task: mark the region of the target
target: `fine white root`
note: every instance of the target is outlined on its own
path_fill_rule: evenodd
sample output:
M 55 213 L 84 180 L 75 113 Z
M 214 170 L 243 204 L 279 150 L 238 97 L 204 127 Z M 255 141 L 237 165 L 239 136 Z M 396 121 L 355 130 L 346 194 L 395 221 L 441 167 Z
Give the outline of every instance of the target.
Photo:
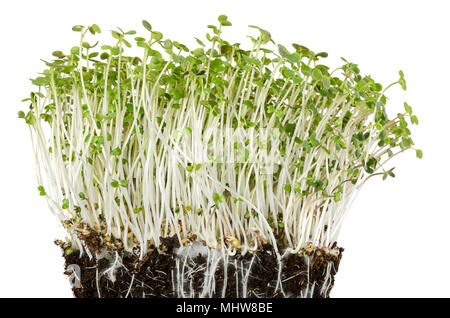
M 126 294 L 125 298 L 128 298 L 129 293 L 130 295 L 131 288 L 132 288 L 135 276 L 133 273 L 132 277 L 129 287 L 129 288 Z
M 117 251 L 113 254 L 115 254 L 114 260 L 111 262 L 111 266 L 107 269 L 103 271 L 103 275 L 107 275 L 108 279 L 114 283 L 116 279 L 116 277 L 115 275 L 117 270 L 123 266 L 121 259 Z M 109 253 L 106 253 L 106 255 L 109 255 Z
M 332 278 L 331 274 L 334 264 L 331 262 L 330 261 L 327 265 L 324 281 L 322 286 L 320 290 L 320 294 L 322 295 L 326 295 L 331 287 L 332 282 Z
M 99 271 L 97 267 L 96 269 L 96 285 L 98 298 L 101 298 L 101 295 L 99 283 Z

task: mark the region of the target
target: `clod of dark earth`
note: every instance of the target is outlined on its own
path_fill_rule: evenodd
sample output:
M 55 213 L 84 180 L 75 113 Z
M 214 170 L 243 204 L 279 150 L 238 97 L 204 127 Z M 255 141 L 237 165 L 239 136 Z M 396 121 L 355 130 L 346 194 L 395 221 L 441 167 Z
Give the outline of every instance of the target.
M 215 281 L 213 297 L 235 298 L 244 296 L 249 298 L 260 297 L 268 298 L 291 297 L 301 297 L 304 293 L 305 289 L 309 288 L 309 297 L 318 298 L 328 298 L 334 283 L 334 277 L 337 271 L 343 252 L 343 248 L 334 248 L 338 253 L 330 253 L 323 249 L 313 248 L 298 254 L 291 254 L 282 260 L 281 277 L 279 277 L 279 263 L 271 245 L 264 245 L 261 250 L 243 255 L 238 254 L 228 257 L 226 275 L 224 269 L 224 261 L 220 262 L 215 271 L 214 277 Z M 160 297 L 165 298 L 181 297 L 174 289 L 174 273 L 176 269 L 176 258 L 179 257 L 173 250 L 179 246 L 178 240 L 174 238 L 164 238 L 162 242 L 164 253 L 155 248 L 151 249 L 142 260 L 132 253 L 121 251 L 117 252 L 121 258 L 121 265 L 115 272 L 115 279 L 111 280 L 105 273 L 110 267 L 110 261 L 106 258 L 97 259 L 94 255 L 91 259 L 85 252 L 81 258 L 78 250 L 69 255 L 64 254 L 65 260 L 66 275 L 72 275 L 68 268 L 72 264 L 78 265 L 81 272 L 80 287 L 73 286 L 73 292 L 76 298 L 121 298 L 125 297 L 142 298 Z M 190 287 L 196 298 L 200 295 L 205 278 L 205 269 L 194 272 L 192 276 Z M 243 279 L 240 268 L 234 264 L 251 264 L 245 291 L 240 285 L 235 278 Z M 207 259 L 200 254 L 192 259 L 200 269 L 206 268 Z M 282 282 L 283 293 L 277 286 L 277 280 Z M 325 284 L 327 288 L 319 288 Z

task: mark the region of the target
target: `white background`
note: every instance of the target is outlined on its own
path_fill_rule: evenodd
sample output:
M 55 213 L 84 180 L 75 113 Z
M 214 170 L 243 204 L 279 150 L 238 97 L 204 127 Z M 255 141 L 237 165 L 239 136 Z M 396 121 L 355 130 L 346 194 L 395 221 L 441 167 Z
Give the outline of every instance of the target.
M 246 27 L 251 23 L 270 31 L 275 41 L 289 47 L 292 42 L 302 44 L 315 51 L 327 51 L 330 56 L 326 63 L 336 67 L 341 56 L 359 65 L 363 74 L 370 74 L 383 85 L 398 80 L 398 69 L 405 71 L 408 89 L 406 93 L 396 86 L 389 93 L 388 113 L 395 114 L 402 109 L 403 101 L 409 101 L 421 123 L 412 130 L 416 145 L 424 151 L 424 159 L 417 160 L 413 151 L 399 156 L 395 162 L 397 178 L 385 181 L 370 179 L 349 212 L 339 242 L 345 250 L 331 297 L 450 297 L 449 256 L 450 197 L 449 174 L 450 101 L 449 6 L 445 1 L 246 1 L 242 0 L 204 1 L 81 1 L 15 1 L 2 2 L 0 13 L 0 141 L 0 297 L 71 297 L 70 285 L 63 274 L 63 259 L 52 240 L 62 237 L 62 232 L 42 198 L 38 194 L 28 128 L 17 116 L 17 111 L 26 109 L 27 105 L 20 102 L 32 88 L 28 81 L 44 68 L 40 58 L 49 58 L 53 50 L 69 50 L 79 39 L 71 30 L 72 25 L 97 23 L 106 31 L 118 26 L 143 32 L 141 20 L 146 19 L 167 37 L 194 47 L 193 35 L 203 39 L 208 24 L 217 24 L 217 15 L 226 14 L 234 25 L 225 32 L 231 40 L 247 43 L 244 35 L 256 32 Z

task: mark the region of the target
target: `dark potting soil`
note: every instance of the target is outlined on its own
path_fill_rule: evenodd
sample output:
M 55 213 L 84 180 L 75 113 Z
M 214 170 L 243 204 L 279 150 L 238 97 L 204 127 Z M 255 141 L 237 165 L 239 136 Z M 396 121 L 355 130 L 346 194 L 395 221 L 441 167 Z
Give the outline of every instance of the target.
M 286 297 L 299 297 L 312 282 L 317 287 L 311 292 L 309 297 L 328 297 L 334 283 L 334 277 L 338 269 L 343 250 L 342 248 L 334 248 L 339 252 L 334 254 L 325 249 L 315 248 L 310 248 L 298 254 L 291 254 L 282 261 L 281 278 L 284 295 L 276 285 L 279 271 L 279 263 L 271 245 L 264 245 L 259 251 L 243 255 L 237 254 L 228 258 L 226 272 L 227 280 L 225 276 L 223 262 L 219 263 L 215 271 L 215 288 L 212 297 L 223 297 L 230 298 L 243 297 L 244 291 L 246 297 L 262 297 L 267 298 Z M 177 256 L 173 251 L 179 244 L 177 238 L 164 238 L 160 248 L 163 252 L 153 249 L 141 260 L 134 254 L 122 251 L 110 252 L 117 253 L 116 257 L 120 257 L 122 265 L 115 270 L 115 279 L 111 280 L 105 272 L 111 267 L 111 258 L 91 259 L 84 253 L 81 258 L 78 250 L 69 255 L 64 254 L 66 274 L 71 275 L 70 265 L 75 264 L 79 266 L 81 277 L 80 282 L 81 286 L 73 286 L 74 295 L 78 298 L 114 298 L 131 297 L 136 298 L 147 297 L 180 297 L 174 289 L 173 284 Z M 192 274 L 189 288 L 194 291 L 196 297 L 200 294 L 205 277 L 205 269 L 196 271 Z M 232 264 L 252 264 L 245 291 L 239 285 L 239 279 L 243 279 L 242 269 Z M 200 268 L 207 268 L 207 259 L 200 254 L 196 257 L 191 260 Z M 226 282 L 225 292 L 222 294 L 224 282 Z M 320 289 L 325 283 L 328 288 Z

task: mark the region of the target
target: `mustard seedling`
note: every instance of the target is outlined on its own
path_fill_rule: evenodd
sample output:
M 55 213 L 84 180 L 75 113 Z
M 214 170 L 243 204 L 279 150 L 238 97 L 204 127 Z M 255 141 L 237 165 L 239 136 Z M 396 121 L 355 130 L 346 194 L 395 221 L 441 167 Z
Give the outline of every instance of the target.
M 337 241 L 344 217 L 361 186 L 372 176 L 394 177 L 393 168 L 387 165 L 398 154 L 413 148 L 420 159 L 423 151 L 415 148 L 409 125 L 419 123 L 409 103 L 404 102 L 404 112 L 391 114 L 386 93 L 390 86 L 399 85 L 406 90 L 404 75 L 400 70 L 397 81 L 384 87 L 369 75 L 363 75 L 358 65 L 343 59 L 343 65 L 333 69 L 323 63 L 328 53 L 316 53 L 302 45 L 292 43 L 292 48 L 273 42 L 270 32 L 254 25 L 247 46 L 225 40 L 223 29 L 232 25 L 226 16 L 221 15 L 218 25 L 209 25 L 205 38 L 197 39 L 198 47 L 191 49 L 177 41 L 167 39 L 143 20 L 144 34 L 138 37 L 135 31 L 113 30 L 110 44 L 98 44 L 93 37 L 102 31 L 98 25 L 72 27 L 80 40 L 69 51 L 53 51 L 53 60 L 45 61 L 46 69 L 31 82 L 38 87 L 25 101 L 30 105 L 29 110 L 19 112 L 31 130 L 40 196 L 46 197 L 54 214 L 63 222 L 74 218 L 106 236 L 119 240 L 126 252 L 138 247 L 141 258 L 146 254 L 149 241 L 159 246 L 161 237 L 176 236 L 181 244 L 192 234 L 208 246 L 229 254 L 256 251 L 264 242 L 272 245 L 279 255 L 298 252 L 309 245 L 331 247 Z M 75 226 L 66 226 L 73 250 L 84 250 Z M 139 57 L 126 53 L 134 45 L 142 51 Z M 260 158 L 268 158 L 269 165 L 262 165 Z

